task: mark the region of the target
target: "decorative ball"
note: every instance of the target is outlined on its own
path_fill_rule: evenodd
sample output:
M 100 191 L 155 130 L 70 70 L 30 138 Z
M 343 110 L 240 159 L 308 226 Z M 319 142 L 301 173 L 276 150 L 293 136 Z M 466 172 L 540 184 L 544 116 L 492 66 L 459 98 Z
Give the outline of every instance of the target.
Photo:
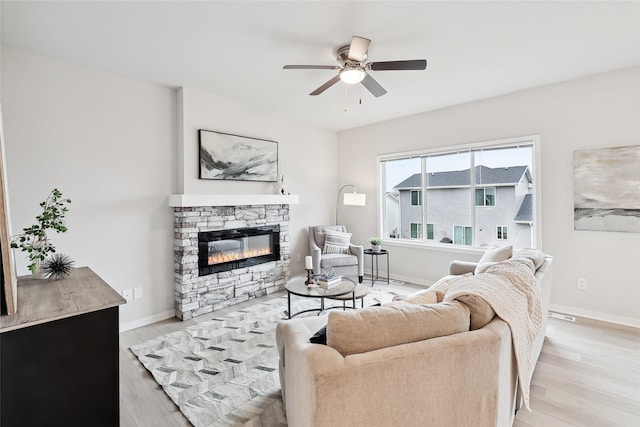
M 51 280 L 63 279 L 69 275 L 73 269 L 74 262 L 68 255 L 64 254 L 55 253 L 43 262 L 42 269 L 44 278 Z

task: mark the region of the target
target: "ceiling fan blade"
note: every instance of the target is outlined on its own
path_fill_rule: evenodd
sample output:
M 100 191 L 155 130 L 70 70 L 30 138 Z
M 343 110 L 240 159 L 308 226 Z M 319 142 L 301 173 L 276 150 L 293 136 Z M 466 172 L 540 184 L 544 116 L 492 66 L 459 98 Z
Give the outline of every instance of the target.
M 282 67 L 284 68 L 282 69 L 323 69 L 332 70 L 339 69 L 339 66 L 335 66 L 315 65 L 286 65 Z
M 361 83 L 376 97 L 379 97 L 387 93 L 387 92 L 377 81 L 367 74 Z
M 393 61 L 373 62 L 368 64 L 368 68 L 374 71 L 397 70 L 422 70 L 426 69 L 427 62 L 424 58 L 420 60 L 413 60 Z
M 354 61 L 361 62 L 365 60 L 367 55 L 368 48 L 371 40 L 353 35 L 348 54 L 348 59 Z
M 311 95 L 313 96 L 318 95 L 322 93 L 329 88 L 335 84 L 339 81 L 340 81 L 340 76 L 338 75 L 333 78 L 325 83 L 310 94 Z

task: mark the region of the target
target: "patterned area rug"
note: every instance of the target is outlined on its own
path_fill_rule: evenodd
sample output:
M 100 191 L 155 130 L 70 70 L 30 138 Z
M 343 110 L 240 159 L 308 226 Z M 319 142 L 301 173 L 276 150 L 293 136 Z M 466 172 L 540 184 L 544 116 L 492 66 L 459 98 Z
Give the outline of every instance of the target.
M 221 316 L 214 316 L 209 320 L 173 333 L 164 335 L 132 347 L 131 350 L 187 418 L 196 427 L 221 427 L 240 426 L 263 427 L 287 426 L 285 411 L 281 397 L 278 370 L 278 354 L 275 341 L 275 329 L 278 320 L 287 319 L 287 297 L 283 296 Z M 364 306 L 390 301 L 395 294 L 373 288 L 365 298 Z M 297 298 L 291 300 L 293 313 L 319 306 L 319 299 Z M 326 306 L 339 305 L 338 301 L 326 300 Z

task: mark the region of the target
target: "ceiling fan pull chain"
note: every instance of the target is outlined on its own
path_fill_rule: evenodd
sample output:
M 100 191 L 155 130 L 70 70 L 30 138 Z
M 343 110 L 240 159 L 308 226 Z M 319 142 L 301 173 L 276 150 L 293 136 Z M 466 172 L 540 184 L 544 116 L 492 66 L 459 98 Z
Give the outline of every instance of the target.
M 359 89 L 360 93 L 359 98 L 359 105 L 362 105 L 362 85 L 359 85 Z
M 347 102 L 348 104 L 348 98 L 347 94 L 348 90 L 348 85 L 346 84 L 344 84 L 345 92 L 344 111 L 347 112 L 348 112 L 348 107 Z

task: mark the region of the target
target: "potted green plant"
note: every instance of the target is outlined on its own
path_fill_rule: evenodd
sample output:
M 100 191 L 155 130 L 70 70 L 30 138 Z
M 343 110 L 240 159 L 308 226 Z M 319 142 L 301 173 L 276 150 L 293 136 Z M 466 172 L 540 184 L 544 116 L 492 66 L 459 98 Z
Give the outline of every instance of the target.
M 382 240 L 378 237 L 373 237 L 369 239 L 369 243 L 371 244 L 371 248 L 373 252 L 380 252 Z
M 40 202 L 40 206 L 43 210 L 41 214 L 36 217 L 36 224 L 23 229 L 23 233 L 12 237 L 11 247 L 19 249 L 27 254 L 30 263 L 28 267 L 32 274 L 36 275 L 41 263 L 46 259 L 47 255 L 55 253 L 56 249 L 48 238 L 47 233 L 48 230 L 53 230 L 59 233 L 63 233 L 67 231 L 64 219 L 68 209 L 67 205 L 72 201 L 69 199 L 63 199 L 62 194 L 58 189 L 54 188 L 44 202 Z

